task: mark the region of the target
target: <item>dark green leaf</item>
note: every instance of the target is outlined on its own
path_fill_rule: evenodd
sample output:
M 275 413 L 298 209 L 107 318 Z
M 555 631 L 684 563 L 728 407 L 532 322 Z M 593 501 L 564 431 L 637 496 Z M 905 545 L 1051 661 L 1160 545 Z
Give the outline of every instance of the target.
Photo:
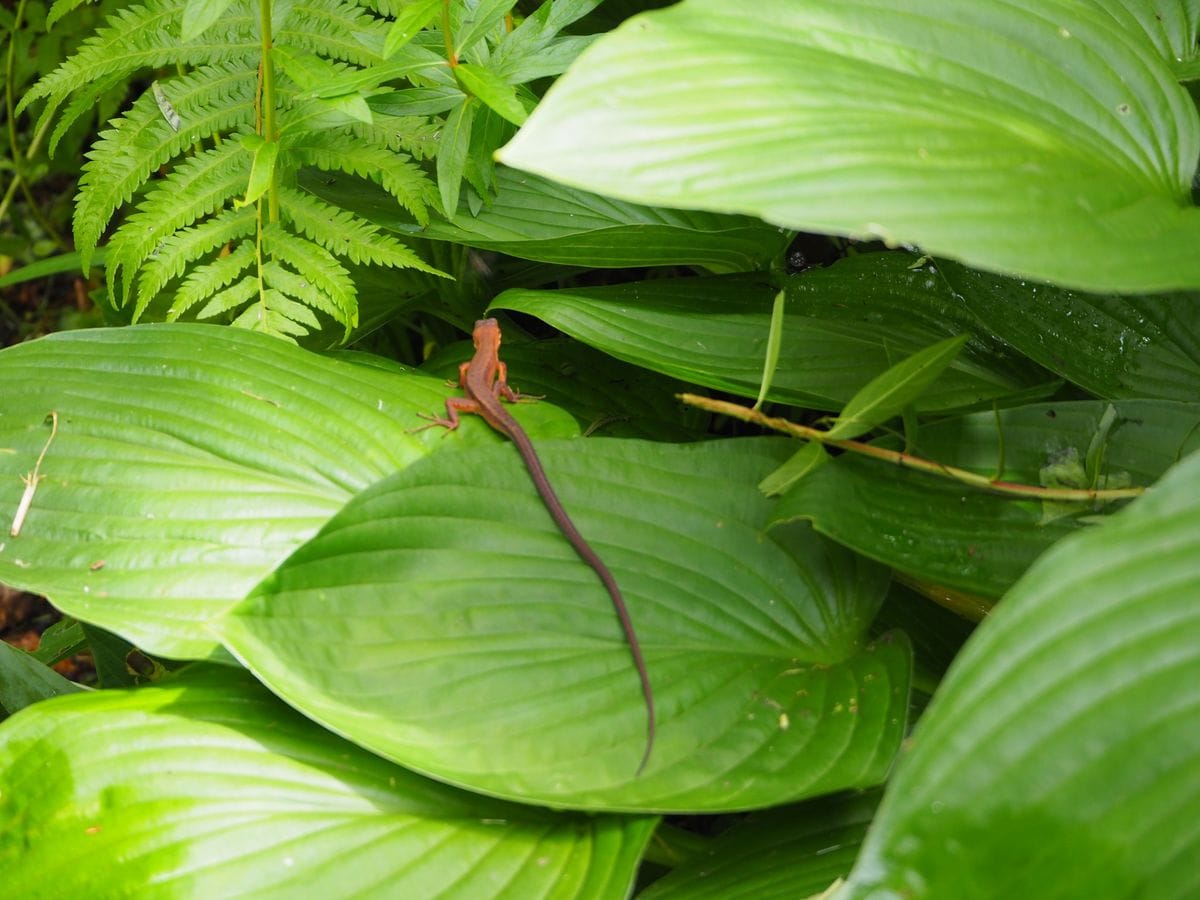
M 576 288 L 553 291 L 508 290 L 499 296 L 491 306 L 534 314 L 569 335 L 628 362 L 693 383 L 753 398 L 758 393 L 770 327 L 771 305 L 776 289 L 764 279 L 738 277 L 666 279 L 596 288 Z M 771 400 L 824 409 L 840 409 L 869 379 L 903 358 L 946 336 L 947 324 L 922 320 L 919 310 L 932 292 L 921 286 L 929 277 L 921 274 L 919 282 L 878 280 L 873 287 L 861 288 L 862 278 L 848 266 L 844 281 L 837 275 L 821 275 L 821 283 L 841 281 L 841 292 L 865 291 L 865 298 L 888 293 L 911 298 L 912 309 L 882 305 L 868 321 L 843 319 L 844 310 L 830 311 L 817 302 L 806 310 L 810 289 L 804 276 L 788 284 L 789 300 L 784 318 L 781 355 L 769 395 Z M 936 385 L 918 400 L 918 409 L 932 411 L 963 407 L 1015 392 L 1036 383 L 1040 373 L 1018 368 L 982 343 L 960 355 Z
M 940 263 L 937 270 L 955 290 L 960 304 L 981 322 L 984 327 L 1032 359 L 1099 396 L 1112 399 L 1138 397 L 1191 401 L 1200 395 L 1200 293 L 1125 296 L 1085 294 L 974 271 L 952 263 Z
M 879 800 L 878 791 L 859 795 L 845 795 L 754 814 L 718 837 L 698 857 L 677 868 L 639 895 L 639 900 L 727 900 L 738 897 L 762 900 L 791 900 L 821 893 L 839 878 L 848 875 Z
M 83 690 L 28 653 L 0 640 L 0 719 L 4 718 L 4 714 L 13 714 L 30 705 L 49 698 Z M 0 794 L 0 803 L 4 797 Z
M 842 898 L 1039 897 L 1055 896 L 1191 898 L 1200 890 L 1200 833 L 1190 812 L 1200 806 L 1200 730 L 1195 726 L 1200 692 L 1200 604 L 1196 603 L 1200 572 L 1200 455 L 1194 454 L 1168 473 L 1156 489 L 1104 524 L 1063 542 L 1042 558 L 970 640 L 914 733 L 911 753 L 901 761 Z
M 44 665 L 52 666 L 86 648 L 87 638 L 84 633 L 82 624 L 70 618 L 64 618 L 48 627 L 41 635 L 37 650 L 32 652 L 32 656 Z
M 380 188 L 372 184 L 346 182 L 328 186 L 310 178 L 304 182 L 307 189 L 384 227 L 438 241 L 453 242 L 546 262 L 604 268 L 677 265 L 695 265 L 721 272 L 757 270 L 785 248 L 788 236 L 777 229 L 746 217 L 659 209 L 628 204 L 559 185 L 500 166 L 496 169 L 497 195 L 493 203 L 474 214 L 462 203 L 453 221 L 433 221 L 423 229 Z
M 437 179 L 444 213 L 448 217 L 453 217 L 458 207 L 462 179 L 465 171 L 471 142 L 471 133 L 476 107 L 474 99 L 468 96 L 447 115 L 437 154 Z
M 804 477 L 775 509 L 775 520 L 809 519 L 817 530 L 874 559 L 933 584 L 993 599 L 1000 597 L 1042 552 L 1068 534 L 1084 527 L 1077 518 L 1047 517 L 1040 502 L 986 493 L 956 482 L 848 453 Z M 1015 408 L 998 414 L 980 413 L 923 427 L 914 452 L 929 459 L 1036 487 L 1048 462 L 1082 458 L 1103 420 L 1108 404 L 1094 401 Z M 1151 485 L 1180 455 L 1200 445 L 1200 406 L 1148 401 L 1117 402 L 1118 424 L 1109 431 L 1106 475 L 1134 485 Z M 1074 504 L 1077 516 L 1093 511 L 1087 504 Z

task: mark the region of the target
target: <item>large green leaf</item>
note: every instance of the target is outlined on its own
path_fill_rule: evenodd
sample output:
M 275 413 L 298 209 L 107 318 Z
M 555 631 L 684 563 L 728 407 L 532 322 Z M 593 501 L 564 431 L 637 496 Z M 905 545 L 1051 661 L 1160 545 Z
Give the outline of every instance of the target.
M 777 521 L 805 518 L 819 531 L 868 556 L 930 583 L 992 599 L 1000 597 L 1041 553 L 1062 538 L 1083 526 L 1077 518 L 1059 518 L 1060 507 L 988 493 L 958 483 L 853 454 L 844 454 L 802 478 L 774 509 Z M 1036 405 L 951 419 L 922 429 L 917 437 L 916 454 L 995 477 L 1003 459 L 1003 479 L 1038 486 L 1046 468 L 1076 466 L 1082 473 L 1088 450 L 1100 429 L 1108 404 L 1093 402 Z M 1116 402 L 1117 425 L 1103 435 L 1106 475 L 1114 486 L 1152 484 L 1173 462 L 1200 445 L 1200 405 L 1144 401 Z M 1074 506 L 1081 513 L 1092 512 L 1087 505 Z
M 27 898 L 90 897 L 347 897 L 351 896 L 481 898 L 508 896 L 612 899 L 626 894 L 654 822 L 651 818 L 559 815 L 466 794 L 416 776 L 357 748 L 290 711 L 241 672 L 198 672 L 160 687 L 79 695 L 37 704 L 0 726 L 0 864 L 6 896 Z
M 940 263 L 936 270 L 953 287 L 957 301 L 988 330 L 1039 363 L 1097 395 L 1111 399 L 1135 397 L 1192 400 L 1200 395 L 1200 293 L 1123 296 L 1086 294 L 975 271 L 954 263 Z
M 726 900 L 739 897 L 757 900 L 790 900 L 818 894 L 849 872 L 880 797 L 878 791 L 859 795 L 844 795 L 755 814 L 721 834 L 695 859 L 677 868 L 639 895 L 639 900 Z
M 1146 291 L 1200 287 L 1200 216 L 1189 200 L 1200 144 L 1200 116 L 1171 71 L 1176 58 L 1124 12 L 1077 0 L 1022 2 L 915 0 L 757 0 L 752 12 L 723 0 L 688 0 L 629 21 L 591 46 L 556 84 L 500 157 L 504 163 L 583 188 L 637 202 L 752 214 L 786 227 L 903 242 L 977 266 L 1093 290 Z
M 464 200 L 452 222 L 437 219 L 422 228 L 381 188 L 369 182 L 341 180 L 331 184 L 318 178 L 306 179 L 305 186 L 323 198 L 383 226 L 406 234 L 493 250 L 528 259 L 590 267 L 615 268 L 668 265 L 698 265 L 721 273 L 759 269 L 786 247 L 788 234 L 748 217 L 647 207 L 602 197 L 502 166 L 496 169 L 498 191 L 494 202 L 473 214 Z
M 190 324 L 65 333 L 5 350 L 0 354 L 0 515 L 6 533 L 24 491 L 23 480 L 51 436 L 47 415 L 55 410 L 60 426 L 43 459 L 40 482 L 18 535 L 0 539 L 0 580 L 48 596 L 62 610 L 124 636 L 151 652 L 174 657 L 205 657 L 217 648 L 204 623 L 254 586 L 362 488 L 424 455 L 431 437 L 407 434 L 419 411 L 438 409 L 446 390 L 436 380 L 323 359 L 281 341 L 235 329 Z
M 882 596 L 887 573 L 800 527 L 763 532 L 770 504 L 755 486 L 791 449 L 787 440 L 734 440 L 685 445 L 592 439 L 540 442 L 539 453 L 570 514 L 613 572 L 625 595 L 656 693 L 658 736 L 648 767 L 636 777 L 647 728 L 639 683 L 609 597 L 552 522 L 512 447 L 480 448 L 428 458 L 362 493 L 243 603 L 230 610 L 220 628 L 230 648 L 272 689 L 311 717 L 360 744 L 419 771 L 487 793 L 556 805 L 586 808 L 727 810 L 767 805 L 881 781 L 888 769 L 905 724 L 910 649 L 901 636 L 864 648 L 862 638 Z
M 894 775 L 849 885 L 838 897 L 1117 897 L 1192 898 L 1200 891 L 1200 832 L 1194 812 L 1200 805 L 1200 677 L 1200 455 L 1194 454 L 1171 471 L 1153 491 L 1098 528 L 1073 537 L 1045 555 L 970 640 L 914 733 L 911 750 Z
M 655 280 L 603 287 L 540 291 L 516 289 L 503 292 L 491 305 L 536 315 L 567 334 L 627 362 L 697 384 L 749 397 L 758 396 L 770 325 L 772 299 L 778 290 L 763 279 L 744 276 Z M 953 305 L 948 289 L 928 273 L 911 270 L 906 255 L 870 254 L 788 280 L 781 353 L 768 396 L 771 400 L 831 410 L 838 410 L 874 377 L 905 357 L 976 323 L 960 312 L 942 318 L 941 311 Z M 994 340 L 974 338 L 937 383 L 917 400 L 918 410 L 933 411 L 969 406 L 1031 388 L 1045 381 L 1045 373 L 1037 367 L 1014 362 Z

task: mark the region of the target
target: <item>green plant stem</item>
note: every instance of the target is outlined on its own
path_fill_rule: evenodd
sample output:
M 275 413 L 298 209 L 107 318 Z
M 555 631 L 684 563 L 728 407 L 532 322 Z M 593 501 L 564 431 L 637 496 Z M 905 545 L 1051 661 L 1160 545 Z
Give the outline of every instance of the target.
M 1116 489 L 1086 489 L 1052 488 L 1001 481 L 967 470 L 904 453 L 852 440 L 832 440 L 821 430 L 797 424 L 782 418 L 768 416 L 756 410 L 728 402 L 690 394 L 679 394 L 679 398 L 685 403 L 710 412 L 727 415 L 745 422 L 756 424 L 797 437 L 895 464 L 899 466 L 954 480 L 987 491 L 1029 499 L 1074 502 L 1110 501 L 1138 497 L 1146 491 L 1143 487 Z
M 262 37 L 261 90 L 261 136 L 268 141 L 274 141 L 279 138 L 276 132 L 273 64 L 271 56 L 273 42 L 272 31 L 271 0 L 260 0 L 260 29 Z M 270 186 L 267 191 L 268 205 L 268 220 L 273 223 L 279 221 L 279 203 L 277 185 L 277 176 L 273 175 Z
M 14 176 L 0 203 L 0 219 L 4 219 L 17 188 L 21 189 L 26 198 L 31 214 L 45 233 L 54 241 L 61 251 L 69 248 L 61 234 L 47 218 L 43 217 L 25 177 L 18 150 L 18 139 L 13 91 L 15 64 L 16 35 L 22 23 L 26 0 L 19 0 L 16 8 L 5 60 L 5 105 L 10 144 L 10 152 L 14 170 Z M 50 124 L 48 117 L 37 131 L 26 153 L 26 161 L 30 162 L 39 149 Z

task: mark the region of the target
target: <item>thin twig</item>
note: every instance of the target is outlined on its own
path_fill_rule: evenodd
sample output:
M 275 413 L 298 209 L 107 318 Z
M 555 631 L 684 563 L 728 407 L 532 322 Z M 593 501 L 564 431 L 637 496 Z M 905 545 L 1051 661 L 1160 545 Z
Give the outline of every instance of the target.
M 37 487 L 43 476 L 40 473 L 40 468 L 47 452 L 57 433 L 58 425 L 57 411 L 50 411 L 52 429 L 38 457 L 33 470 L 22 477 L 25 489 L 15 514 L 10 531 L 10 537 L 18 537 L 34 497 Z
M 853 440 L 830 440 L 825 432 L 781 418 L 768 416 L 756 410 L 733 403 L 690 394 L 679 394 L 679 399 L 690 405 L 822 444 L 888 462 L 898 466 L 952 479 L 971 486 L 996 493 L 1029 499 L 1074 502 L 1110 501 L 1137 497 L 1146 492 L 1144 486 L 1115 489 L 1088 489 L 1056 488 L 1021 484 L 989 478 L 974 472 L 898 451 L 890 450 Z

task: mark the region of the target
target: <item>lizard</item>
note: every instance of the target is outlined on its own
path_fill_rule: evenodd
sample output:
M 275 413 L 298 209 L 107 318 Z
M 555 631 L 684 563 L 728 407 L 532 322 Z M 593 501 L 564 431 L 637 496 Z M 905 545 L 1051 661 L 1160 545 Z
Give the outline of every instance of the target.
M 506 364 L 500 359 L 501 330 L 495 317 L 476 321 L 473 331 L 474 356 L 459 367 L 459 385 L 467 396 L 446 399 L 446 417 L 424 416 L 432 421 L 423 428 L 440 426 L 454 431 L 460 424 L 459 414 L 476 414 L 515 445 L 546 508 L 557 527 L 578 554 L 595 572 L 607 591 L 624 633 L 641 685 L 647 717 L 647 735 L 644 752 L 637 771 L 640 776 L 649 760 L 655 740 L 656 722 L 653 691 L 642 651 L 627 606 L 615 579 L 603 561 L 578 530 L 556 494 L 528 435 L 500 401 L 517 402 L 523 397 L 508 384 Z

